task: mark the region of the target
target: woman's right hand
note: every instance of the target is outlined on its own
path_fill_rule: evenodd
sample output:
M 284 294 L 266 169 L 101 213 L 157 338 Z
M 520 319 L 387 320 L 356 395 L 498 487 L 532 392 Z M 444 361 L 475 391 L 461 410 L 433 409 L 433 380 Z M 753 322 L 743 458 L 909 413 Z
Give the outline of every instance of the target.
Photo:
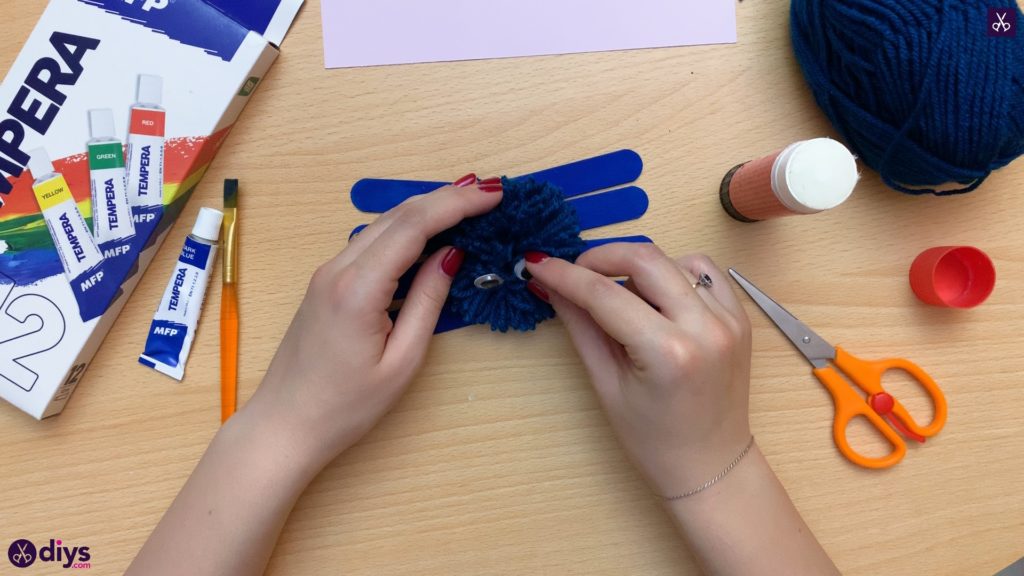
M 756 445 L 724 480 L 720 475 L 751 444 L 748 408 L 751 352 L 751 326 L 725 275 L 706 256 L 690 256 L 673 261 L 652 244 L 610 244 L 587 251 L 574 264 L 535 253 L 525 255 L 533 278 L 528 286 L 539 298 L 549 299 L 568 330 L 615 431 L 633 461 L 660 495 L 673 500 L 666 504 L 706 574 L 756 576 L 782 573 L 819 576 L 839 573 L 802 518 Z M 691 498 L 679 498 L 715 479 L 723 480 Z M 697 283 L 703 273 L 713 281 L 709 287 Z M 610 277 L 629 277 L 625 287 L 615 283 Z
M 652 244 L 608 244 L 586 252 L 574 264 L 538 253 L 527 254 L 528 268 L 533 277 L 529 287 L 539 298 L 548 299 L 566 326 L 612 424 L 628 454 L 660 496 L 669 497 L 682 494 L 718 475 L 749 443 L 748 406 L 751 352 L 751 326 L 725 275 L 706 256 L 689 256 L 674 261 Z M 714 284 L 693 288 L 701 274 L 707 274 Z M 618 284 L 610 277 L 629 277 L 626 287 Z

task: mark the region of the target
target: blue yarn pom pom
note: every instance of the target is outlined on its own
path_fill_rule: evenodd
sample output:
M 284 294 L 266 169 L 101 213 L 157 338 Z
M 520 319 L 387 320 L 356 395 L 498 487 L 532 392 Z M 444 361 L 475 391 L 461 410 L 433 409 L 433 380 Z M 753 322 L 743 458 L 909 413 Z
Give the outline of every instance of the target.
M 991 37 L 990 7 L 1015 12 L 1019 27 L 1024 19 L 1014 0 L 791 0 L 791 32 L 795 53 L 819 105 L 853 150 L 892 187 L 906 193 L 950 194 L 975 190 L 989 174 L 1024 153 L 1024 34 L 1017 29 L 1015 37 Z M 953 181 L 965 187 L 938 192 L 933 188 Z
M 526 288 L 526 281 L 516 275 L 515 267 L 527 251 L 537 251 L 574 262 L 584 249 L 577 213 L 565 200 L 561 190 L 551 184 L 532 180 L 503 178 L 503 200 L 497 208 L 485 215 L 464 220 L 460 225 L 446 232 L 442 241 L 465 251 L 465 258 L 450 291 L 448 307 L 466 321 L 475 324 L 489 324 L 493 330 L 505 332 L 510 329 L 522 331 L 533 330 L 537 324 L 554 316 L 552 307 L 535 296 Z M 488 274 L 498 275 L 504 282 L 490 289 L 479 288 L 475 283 L 478 278 Z

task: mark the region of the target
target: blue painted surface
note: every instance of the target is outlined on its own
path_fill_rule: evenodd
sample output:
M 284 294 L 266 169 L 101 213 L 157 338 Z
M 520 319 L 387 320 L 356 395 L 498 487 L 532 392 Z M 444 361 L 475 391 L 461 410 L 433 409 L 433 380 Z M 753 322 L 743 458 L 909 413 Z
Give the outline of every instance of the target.
M 226 61 L 231 61 L 250 30 L 210 4 L 201 0 L 171 0 L 163 7 L 147 6 L 146 0 L 77 0 L 82 3 L 98 7 L 123 19 L 149 29 L 181 43 L 199 48 Z M 224 2 L 234 6 L 240 2 Z
M 626 149 L 517 177 L 512 180 L 532 179 L 541 182 L 547 182 L 561 189 L 565 197 L 570 198 L 630 183 L 638 179 L 643 169 L 642 159 L 635 151 Z M 356 208 L 364 212 L 383 213 L 411 197 L 428 193 L 448 184 L 444 182 L 381 179 L 364 179 L 357 182 L 351 190 L 350 197 Z

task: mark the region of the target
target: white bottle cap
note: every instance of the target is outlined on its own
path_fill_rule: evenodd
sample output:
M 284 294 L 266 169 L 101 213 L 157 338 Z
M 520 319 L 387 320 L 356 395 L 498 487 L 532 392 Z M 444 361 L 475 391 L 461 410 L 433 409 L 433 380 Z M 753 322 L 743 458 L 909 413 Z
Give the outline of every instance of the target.
M 145 104 L 149 104 L 160 105 L 162 101 L 162 77 L 153 75 L 140 74 L 138 77 L 137 98 L 137 102 Z
M 114 119 L 112 109 L 95 109 L 88 112 L 89 117 L 90 133 L 92 138 L 113 138 L 115 134 Z
M 772 185 L 777 197 L 791 211 L 803 214 L 810 214 L 834 208 L 847 200 L 852 193 L 859 178 L 855 157 L 847 148 L 837 141 L 826 138 L 818 138 L 792 144 L 779 155 L 772 168 Z
M 44 176 L 54 172 L 54 168 L 45 148 L 37 148 L 29 152 L 30 157 L 27 168 L 31 171 L 33 178 L 37 180 Z
M 195 224 L 192 231 L 192 235 L 213 242 L 217 242 L 219 238 L 223 216 L 223 212 L 212 208 L 203 207 L 200 210 Z

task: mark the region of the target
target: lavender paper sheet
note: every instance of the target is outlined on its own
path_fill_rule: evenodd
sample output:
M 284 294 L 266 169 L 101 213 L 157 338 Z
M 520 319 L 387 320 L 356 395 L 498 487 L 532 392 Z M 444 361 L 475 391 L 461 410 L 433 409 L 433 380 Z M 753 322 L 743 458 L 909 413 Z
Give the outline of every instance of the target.
M 512 57 L 736 42 L 735 0 L 322 0 L 322 16 L 326 68 L 335 68 Z

